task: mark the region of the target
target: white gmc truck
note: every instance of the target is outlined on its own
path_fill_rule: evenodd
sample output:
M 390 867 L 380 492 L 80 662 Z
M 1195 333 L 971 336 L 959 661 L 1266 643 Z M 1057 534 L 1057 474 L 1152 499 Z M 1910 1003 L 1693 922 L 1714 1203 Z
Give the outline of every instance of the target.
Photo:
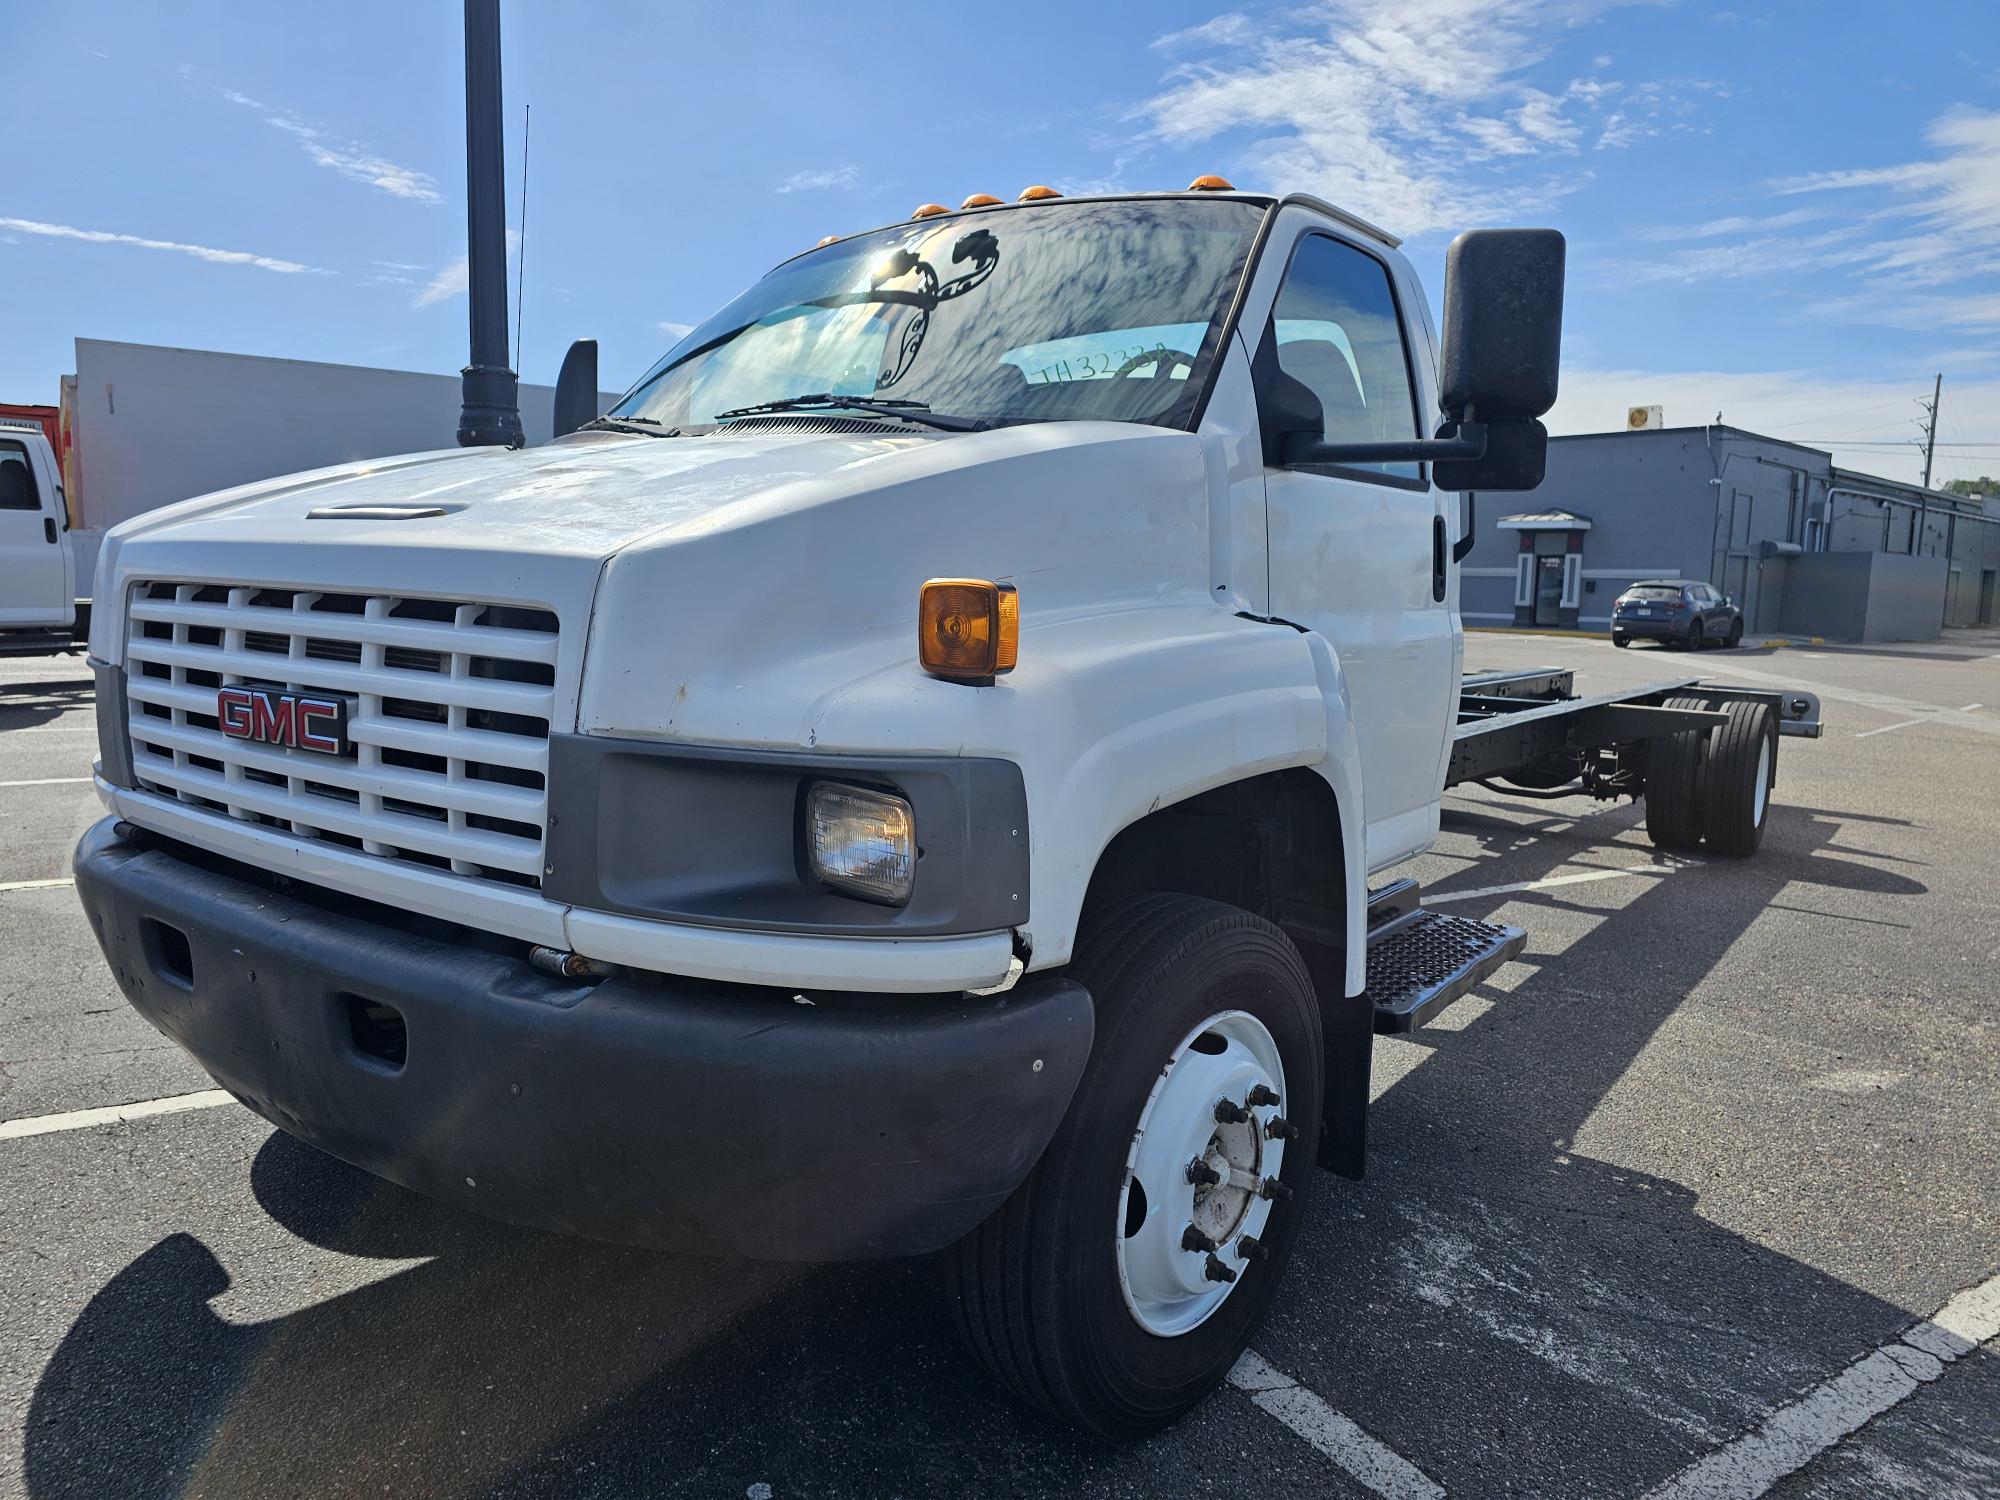
M 1360 1175 L 1372 1035 L 1416 1026 L 1519 948 L 1520 931 L 1426 911 L 1410 881 L 1369 882 L 1431 844 L 1450 782 L 1537 796 L 1643 794 L 1658 843 L 1748 855 L 1762 836 L 1779 735 L 1818 733 L 1812 696 L 1683 682 L 1583 699 L 1563 672 L 1462 677 L 1458 574 L 1471 491 L 1538 484 L 1557 377 L 1563 244 L 1551 230 L 1471 232 L 1451 248 L 1441 339 L 1394 238 L 1319 200 L 1241 193 L 1208 180 L 1186 193 L 939 206 L 788 259 L 689 335 L 606 416 L 540 449 L 462 449 L 306 473 L 173 505 L 108 536 L 92 647 L 99 687 L 101 821 L 75 856 L 80 898 L 128 1000 L 248 1107 L 306 1142 L 405 1186 L 501 1219 L 665 1249 L 817 1261 L 944 1252 L 951 1299 L 974 1352 L 1022 1396 L 1094 1433 L 1128 1439 L 1169 1423 L 1224 1378 L 1271 1303 L 1321 1166 Z

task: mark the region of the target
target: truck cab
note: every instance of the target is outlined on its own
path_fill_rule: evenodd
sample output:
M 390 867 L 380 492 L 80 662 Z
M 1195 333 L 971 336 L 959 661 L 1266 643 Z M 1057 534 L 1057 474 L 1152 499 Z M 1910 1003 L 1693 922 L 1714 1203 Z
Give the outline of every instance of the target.
M 1275 1291 L 1317 1163 L 1359 1175 L 1370 1041 L 1369 938 L 1411 915 L 1370 896 L 1369 876 L 1426 848 L 1435 833 L 1460 705 L 1460 492 L 1538 483 L 1560 326 L 1561 238 L 1546 230 L 1465 235 L 1450 256 L 1442 336 L 1393 237 L 1325 203 L 1201 182 L 1188 192 L 1066 200 L 1044 188 L 836 238 L 780 264 L 673 348 L 608 415 L 538 450 L 461 449 L 317 471 L 165 507 L 107 536 L 94 638 L 104 819 L 77 850 L 78 889 L 127 999 L 249 1107 L 300 1138 L 401 1184 L 494 1216 L 605 1239 L 744 1256 L 816 1261 L 947 1251 L 954 1301 L 975 1353 L 1026 1398 L 1098 1434 L 1131 1438 L 1171 1421 L 1226 1375 Z M 1511 949 L 1476 922 L 1450 938 L 1461 975 Z
M 79 560 L 70 529 L 59 465 L 50 443 L 38 424 L 0 420 L 0 630 L 67 631 L 78 624 L 77 585 Z M 82 559 L 86 578 L 91 558 Z

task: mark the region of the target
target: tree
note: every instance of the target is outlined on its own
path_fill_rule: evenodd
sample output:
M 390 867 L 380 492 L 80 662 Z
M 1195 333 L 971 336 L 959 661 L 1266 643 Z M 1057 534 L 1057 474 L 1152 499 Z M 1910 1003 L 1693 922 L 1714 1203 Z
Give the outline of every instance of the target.
M 1982 476 L 1976 479 L 1958 479 L 1949 482 L 1942 487 L 1945 492 L 1964 496 L 1987 495 L 2000 495 L 2000 481 L 1988 476 Z

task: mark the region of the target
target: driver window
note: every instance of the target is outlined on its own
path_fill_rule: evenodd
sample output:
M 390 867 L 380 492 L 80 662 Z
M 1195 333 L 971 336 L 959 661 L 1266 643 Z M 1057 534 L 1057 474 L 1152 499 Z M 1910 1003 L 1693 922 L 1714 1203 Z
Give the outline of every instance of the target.
M 0 510 L 39 510 L 39 503 L 32 472 L 24 446 L 18 443 L 0 442 Z
M 1420 436 L 1401 326 L 1386 267 L 1370 256 L 1328 236 L 1315 234 L 1300 241 L 1273 311 L 1279 368 L 1311 389 L 1321 402 L 1326 440 L 1333 443 L 1413 439 Z M 1417 463 L 1353 464 L 1370 473 L 1420 480 L 1423 472 Z

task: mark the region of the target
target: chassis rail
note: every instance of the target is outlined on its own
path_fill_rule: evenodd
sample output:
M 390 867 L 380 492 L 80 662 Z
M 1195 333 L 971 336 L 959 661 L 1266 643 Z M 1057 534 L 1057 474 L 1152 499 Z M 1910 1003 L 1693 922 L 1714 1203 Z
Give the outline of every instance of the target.
M 1463 680 L 1446 786 L 1504 778 L 1522 783 L 1494 789 L 1532 796 L 1564 787 L 1602 797 L 1639 794 L 1644 788 L 1647 745 L 1662 736 L 1714 728 L 1728 721 L 1722 705 L 1745 700 L 1769 705 L 1781 736 L 1816 738 L 1821 734 L 1819 698 L 1807 690 L 1754 688 L 1687 678 L 1583 697 L 1574 693 L 1574 672 L 1558 669 L 1471 674 Z M 1672 698 L 1701 698 L 1703 707 L 1666 706 Z

